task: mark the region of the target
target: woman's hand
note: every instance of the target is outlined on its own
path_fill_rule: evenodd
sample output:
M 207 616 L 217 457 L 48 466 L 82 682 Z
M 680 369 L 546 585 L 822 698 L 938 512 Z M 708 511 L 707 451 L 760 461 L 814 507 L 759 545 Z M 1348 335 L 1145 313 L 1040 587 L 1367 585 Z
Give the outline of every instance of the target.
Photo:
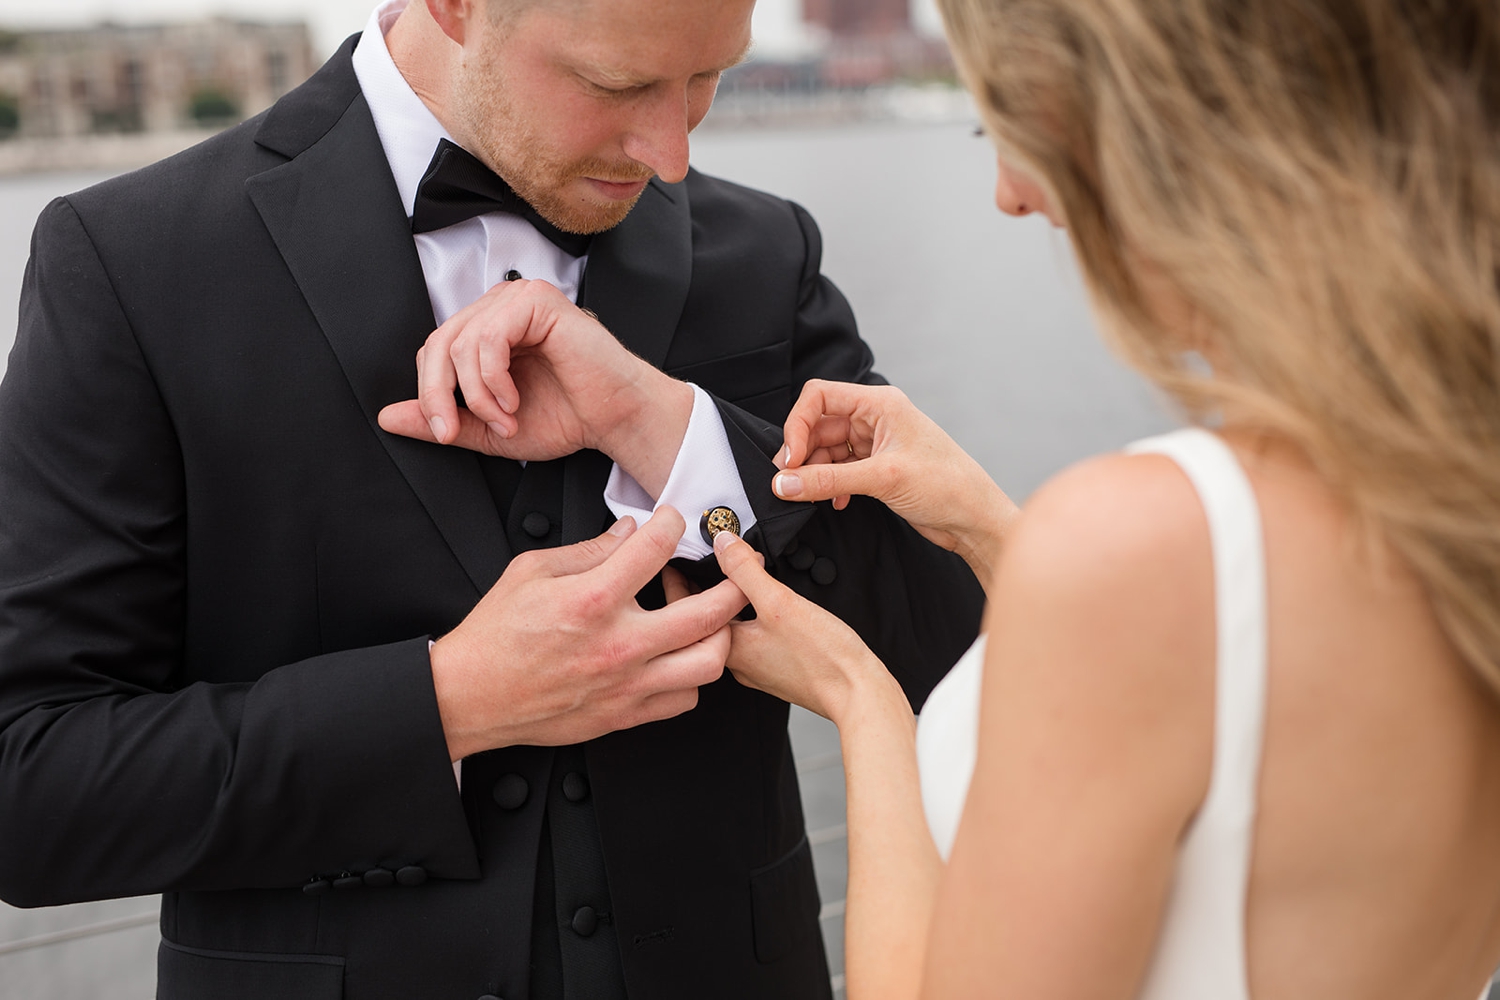
M 899 699 L 908 716 L 910 712 L 900 687 L 854 631 L 830 613 L 794 593 L 767 573 L 757 552 L 728 531 L 715 537 L 715 552 L 722 571 L 749 598 L 757 613 L 755 621 L 731 623 L 731 651 L 726 665 L 741 683 L 804 707 L 841 725 L 849 708 L 866 695 Z
M 805 385 L 784 426 L 785 447 L 776 460 L 783 470 L 772 483 L 777 496 L 790 500 L 833 500 L 836 509 L 844 509 L 851 494 L 869 495 L 883 502 L 931 541 L 964 557 L 982 583 L 989 584 L 1004 534 L 1020 510 L 969 455 L 895 387 L 811 380 Z
M 722 570 L 756 607 L 756 621 L 731 623 L 731 648 L 727 666 L 741 683 L 806 707 L 838 725 L 847 792 L 849 885 L 845 945 L 851 996 L 915 997 L 919 994 L 929 923 L 942 868 L 922 811 L 915 746 L 915 720 L 903 690 L 882 664 L 844 623 L 768 576 L 753 548 L 726 532 L 715 537 L 715 551 Z

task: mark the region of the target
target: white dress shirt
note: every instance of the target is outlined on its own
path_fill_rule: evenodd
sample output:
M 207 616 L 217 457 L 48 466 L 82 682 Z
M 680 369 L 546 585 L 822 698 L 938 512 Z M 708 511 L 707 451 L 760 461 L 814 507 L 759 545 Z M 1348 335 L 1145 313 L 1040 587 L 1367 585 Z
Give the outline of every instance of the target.
M 549 281 L 575 302 L 588 257 L 575 258 L 553 244 L 520 216 L 495 211 L 436 231 L 413 235 L 436 321 L 440 324 L 484 294 L 513 269 L 526 278 Z M 688 525 L 675 555 L 696 560 L 712 553 L 697 527 L 702 511 L 726 505 L 738 515 L 744 532 L 755 523 L 717 408 L 704 390 L 693 384 L 694 404 L 685 436 L 661 496 L 653 498 L 616 463 L 603 493 L 607 506 L 617 516 L 631 515 L 642 524 L 660 505 L 672 506 L 683 515 Z M 391 58 L 383 37 L 407 5 L 408 0 L 388 0 L 373 11 L 353 56 L 353 67 L 367 102 L 406 213 L 411 217 L 419 186 L 440 139 L 454 140 L 410 87 Z

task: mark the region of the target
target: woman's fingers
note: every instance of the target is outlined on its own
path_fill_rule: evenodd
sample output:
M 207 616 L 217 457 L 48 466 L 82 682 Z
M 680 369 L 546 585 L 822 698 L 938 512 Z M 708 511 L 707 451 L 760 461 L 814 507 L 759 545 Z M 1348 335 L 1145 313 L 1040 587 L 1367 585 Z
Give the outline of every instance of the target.
M 860 392 L 871 388 L 860 385 L 814 379 L 807 382 L 784 423 L 785 447 L 778 457 L 778 464 L 794 467 L 806 461 L 809 454 L 818 447 L 827 445 L 834 438 L 848 439 L 849 417 L 857 410 Z
M 893 420 L 900 420 L 902 415 L 913 408 L 903 392 L 891 386 L 871 386 L 854 383 L 808 380 L 784 424 L 784 449 L 778 454 L 777 463 L 782 468 L 796 467 L 807 462 L 811 454 L 820 448 L 833 448 L 846 441 L 860 458 L 870 454 L 876 429 Z
M 817 461 L 819 453 L 828 452 L 842 458 L 858 452 L 868 456 L 872 442 L 870 435 L 861 428 L 857 428 L 847 416 L 825 416 L 809 429 L 803 451 L 804 456 L 800 465 Z
M 808 465 L 779 472 L 773 478 L 773 491 L 784 500 L 811 501 L 844 498 L 854 494 L 867 495 L 886 501 L 893 495 L 898 480 L 893 462 L 886 457 L 878 456 L 867 459 L 828 464 Z
M 755 608 L 758 615 L 770 611 L 783 596 L 790 593 L 786 587 L 771 577 L 765 569 L 762 557 L 749 545 L 730 532 L 724 530 L 714 538 L 714 549 L 720 568 L 728 579 L 735 584 Z

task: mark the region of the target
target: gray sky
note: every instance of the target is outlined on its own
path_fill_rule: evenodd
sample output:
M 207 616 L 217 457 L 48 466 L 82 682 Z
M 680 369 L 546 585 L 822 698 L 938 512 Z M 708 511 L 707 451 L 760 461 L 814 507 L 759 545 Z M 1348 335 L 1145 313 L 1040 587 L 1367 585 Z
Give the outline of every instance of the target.
M 316 47 L 324 54 L 330 53 L 344 37 L 361 29 L 378 0 L 173 0 L 46 0 L 0 0 L 0 25 L 14 27 L 45 26 L 68 26 L 105 19 L 126 23 L 172 19 L 196 19 L 220 13 L 252 19 L 274 20 L 304 18 L 310 22 Z M 804 40 L 800 25 L 801 0 L 758 0 L 754 25 L 758 48 L 769 55 L 795 51 Z M 942 31 L 932 0 L 912 0 L 918 24 L 934 34 Z

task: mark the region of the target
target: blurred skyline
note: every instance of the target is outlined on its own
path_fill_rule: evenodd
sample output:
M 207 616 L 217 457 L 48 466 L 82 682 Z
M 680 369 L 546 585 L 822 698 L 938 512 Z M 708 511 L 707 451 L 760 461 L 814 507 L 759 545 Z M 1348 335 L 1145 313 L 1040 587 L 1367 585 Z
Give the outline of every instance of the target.
M 327 57 L 346 36 L 361 30 L 378 0 L 323 0 L 313 5 L 304 0 L 53 0 L 43 5 L 30 0 L 0 0 L 0 27 L 19 28 L 50 27 L 73 27 L 108 20 L 126 24 L 199 19 L 220 15 L 260 21 L 299 19 L 308 22 L 319 57 Z M 812 39 L 802 23 L 802 0 L 757 0 L 754 22 L 757 55 L 779 57 L 805 53 Z M 941 35 L 941 23 L 933 0 L 911 0 L 913 19 L 920 32 Z

